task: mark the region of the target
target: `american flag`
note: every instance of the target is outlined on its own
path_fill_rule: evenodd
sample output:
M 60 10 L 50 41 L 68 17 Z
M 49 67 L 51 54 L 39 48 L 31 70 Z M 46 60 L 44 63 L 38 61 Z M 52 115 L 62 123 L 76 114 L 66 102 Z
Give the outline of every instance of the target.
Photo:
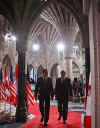
M 27 93 L 28 103 L 32 103 L 30 104 L 34 105 L 34 95 L 33 95 L 31 87 L 28 81 L 26 81 L 27 87 Z
M 12 103 L 16 105 L 17 103 L 17 92 L 15 87 L 15 83 L 14 85 L 15 81 L 14 83 L 10 82 L 10 87 L 9 85 L 10 90 L 11 98 Z

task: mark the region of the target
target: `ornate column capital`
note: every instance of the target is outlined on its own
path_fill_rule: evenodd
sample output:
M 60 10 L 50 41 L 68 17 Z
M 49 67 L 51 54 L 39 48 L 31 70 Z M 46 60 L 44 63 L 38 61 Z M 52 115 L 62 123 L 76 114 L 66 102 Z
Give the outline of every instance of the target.
M 83 13 L 86 15 L 90 14 L 89 13 L 90 1 L 91 0 L 83 0 Z
M 97 0 L 97 10 L 100 14 L 100 0 Z
M 72 57 L 67 57 L 66 55 L 65 60 L 70 59 L 75 59 Z
M 17 49 L 18 53 L 22 53 L 25 54 L 26 52 L 26 48 L 23 47 L 25 46 L 21 47 L 18 47 Z

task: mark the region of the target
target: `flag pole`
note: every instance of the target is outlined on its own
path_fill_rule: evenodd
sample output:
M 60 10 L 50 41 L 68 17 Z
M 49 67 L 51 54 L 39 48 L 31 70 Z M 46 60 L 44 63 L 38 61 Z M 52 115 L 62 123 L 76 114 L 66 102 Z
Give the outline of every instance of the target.
M 11 95 L 10 99 L 10 115 L 12 111 L 11 110 L 11 103 L 12 99 L 11 98 L 12 98 L 11 89 L 13 78 L 13 67 L 11 65 L 10 70 L 10 80 L 9 84 L 10 90 L 10 97 Z
M 11 98 L 12 94 L 11 96 L 11 90 L 9 88 L 10 96 L 10 117 L 11 115 Z M 11 86 L 11 80 L 9 83 L 9 86 Z
M 6 98 L 5 96 L 4 105 L 4 113 L 6 110 Z M 4 95 L 6 91 L 5 90 L 5 82 L 4 85 Z

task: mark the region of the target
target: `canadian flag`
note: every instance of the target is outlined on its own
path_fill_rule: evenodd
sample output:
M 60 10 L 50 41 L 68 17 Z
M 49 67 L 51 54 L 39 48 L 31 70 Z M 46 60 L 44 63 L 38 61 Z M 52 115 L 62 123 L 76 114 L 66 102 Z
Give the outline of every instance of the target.
M 88 89 L 88 93 L 86 105 L 86 113 L 84 121 L 85 128 L 91 128 L 91 74 L 90 72 L 89 82 Z

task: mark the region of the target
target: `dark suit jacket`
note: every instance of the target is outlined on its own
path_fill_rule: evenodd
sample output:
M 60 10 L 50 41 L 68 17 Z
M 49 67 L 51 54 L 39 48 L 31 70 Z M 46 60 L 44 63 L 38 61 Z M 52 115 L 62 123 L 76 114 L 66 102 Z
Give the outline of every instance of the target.
M 61 78 L 58 78 L 56 81 L 55 93 L 57 100 L 68 101 L 68 96 L 70 84 L 70 79 L 69 78 L 65 78 L 62 83 Z
M 39 77 L 41 78 L 38 78 L 37 83 L 35 89 L 35 95 L 36 97 L 38 93 L 40 96 L 50 96 L 48 97 L 52 96 L 52 98 L 54 94 L 53 91 L 52 79 L 48 77 L 44 82 L 43 77 Z

